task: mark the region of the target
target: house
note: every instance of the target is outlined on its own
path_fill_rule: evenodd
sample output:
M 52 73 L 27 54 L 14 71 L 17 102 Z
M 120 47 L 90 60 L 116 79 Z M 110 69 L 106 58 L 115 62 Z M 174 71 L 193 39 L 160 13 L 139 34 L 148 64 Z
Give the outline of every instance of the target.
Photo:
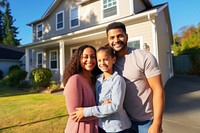
M 9 69 L 9 67 L 13 65 L 17 65 L 21 66 L 21 67 L 24 71 L 25 67 L 25 49 L 20 47 L 6 45 L 4 44 L 0 44 L 0 70 L 3 71 L 3 76 L 4 76 L 8 75 Z
M 46 67 L 51 69 L 53 73 L 53 79 L 61 80 L 62 78 L 64 68 L 68 62 L 74 50 L 81 45 L 87 44 L 92 45 L 97 48 L 107 43 L 105 28 L 108 24 L 114 21 L 118 21 L 122 22 L 126 25 L 129 38 L 129 46 L 151 51 L 157 59 L 161 68 L 163 83 L 165 84 L 168 79 L 173 76 L 172 60 L 171 51 L 171 46 L 173 41 L 171 24 L 168 3 L 153 6 L 150 0 L 81 0 L 78 2 L 74 3 L 67 0 L 55 0 L 41 18 L 27 24 L 27 25 L 32 27 L 32 31 L 33 41 L 30 43 L 23 46 L 26 50 L 26 71 L 31 72 L 32 68 L 42 67 Z

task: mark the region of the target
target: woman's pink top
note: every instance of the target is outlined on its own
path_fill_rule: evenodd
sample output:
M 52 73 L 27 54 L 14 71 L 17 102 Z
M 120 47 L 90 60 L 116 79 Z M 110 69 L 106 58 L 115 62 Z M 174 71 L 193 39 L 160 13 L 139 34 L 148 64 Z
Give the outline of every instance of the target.
M 69 114 L 73 112 L 74 112 L 77 107 L 88 107 L 97 105 L 95 103 L 95 101 L 94 92 L 92 88 L 84 78 L 78 74 L 74 74 L 76 75 L 71 76 L 68 81 L 66 85 L 63 93 L 65 96 L 66 103 L 67 109 Z M 74 122 L 71 118 L 70 116 L 69 116 L 66 128 L 65 129 L 65 133 L 98 133 L 98 121 L 96 117 L 89 117 L 81 119 L 81 121 L 79 122 Z

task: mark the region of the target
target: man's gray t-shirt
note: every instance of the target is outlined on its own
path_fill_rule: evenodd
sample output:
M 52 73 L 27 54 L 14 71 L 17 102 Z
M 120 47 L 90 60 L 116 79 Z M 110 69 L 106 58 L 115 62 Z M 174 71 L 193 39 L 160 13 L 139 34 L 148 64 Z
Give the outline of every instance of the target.
M 123 76 L 126 82 L 126 86 L 127 86 L 125 98 L 124 103 L 124 107 L 131 119 L 142 121 L 149 120 L 153 118 L 153 110 L 152 91 L 147 81 L 147 77 L 148 78 L 162 74 L 161 73 L 158 64 L 155 58 L 150 52 L 146 52 L 142 50 L 138 49 L 129 48 L 127 53 L 124 57 L 118 58 L 114 66 L 114 68 L 119 74 L 119 75 Z

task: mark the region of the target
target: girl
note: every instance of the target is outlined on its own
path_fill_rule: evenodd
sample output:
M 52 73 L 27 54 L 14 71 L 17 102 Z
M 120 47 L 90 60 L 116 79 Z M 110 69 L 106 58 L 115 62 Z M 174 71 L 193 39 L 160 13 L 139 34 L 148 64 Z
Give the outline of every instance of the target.
M 97 61 L 99 69 L 100 69 L 103 73 L 99 75 L 96 84 L 96 98 L 98 106 L 79 108 L 76 109 L 77 111 L 71 114 L 74 121 L 81 121 L 83 117 L 88 117 L 95 116 L 101 118 L 100 120 L 99 118 L 99 126 L 109 133 L 129 133 L 128 129 L 131 127 L 131 123 L 124 109 L 123 108 L 123 104 L 126 88 L 126 84 L 124 80 L 121 76 L 119 76 L 117 72 L 113 72 L 113 64 L 115 63 L 116 59 L 116 58 L 113 51 L 111 47 L 106 46 L 100 47 L 97 52 Z M 110 100 L 110 102 L 107 101 Z
M 96 69 L 96 51 L 94 47 L 88 45 L 84 45 L 84 46 L 79 47 L 77 51 L 74 54 L 72 58 L 66 67 L 64 71 L 63 80 L 63 82 L 65 86 L 64 93 L 63 91 L 66 100 L 66 104 L 67 108 L 69 114 L 73 112 L 74 112 L 77 107 L 84 107 L 95 106 L 94 85 L 94 74 L 93 74 Z M 97 118 L 95 117 L 90 117 L 84 118 L 77 122 L 73 121 L 71 116 L 69 116 L 67 124 L 65 129 L 65 133 L 98 133 L 98 127 Z

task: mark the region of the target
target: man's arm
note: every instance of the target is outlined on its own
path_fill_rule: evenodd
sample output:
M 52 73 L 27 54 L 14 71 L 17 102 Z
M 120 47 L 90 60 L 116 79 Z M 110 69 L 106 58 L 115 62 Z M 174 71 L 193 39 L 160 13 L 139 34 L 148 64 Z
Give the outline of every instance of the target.
M 147 79 L 150 86 L 152 90 L 153 94 L 153 113 L 154 117 L 153 122 L 149 129 L 148 133 L 158 133 L 162 132 L 162 120 L 164 108 L 164 89 L 162 83 L 161 75 L 157 75 L 159 76 L 155 76 Z

